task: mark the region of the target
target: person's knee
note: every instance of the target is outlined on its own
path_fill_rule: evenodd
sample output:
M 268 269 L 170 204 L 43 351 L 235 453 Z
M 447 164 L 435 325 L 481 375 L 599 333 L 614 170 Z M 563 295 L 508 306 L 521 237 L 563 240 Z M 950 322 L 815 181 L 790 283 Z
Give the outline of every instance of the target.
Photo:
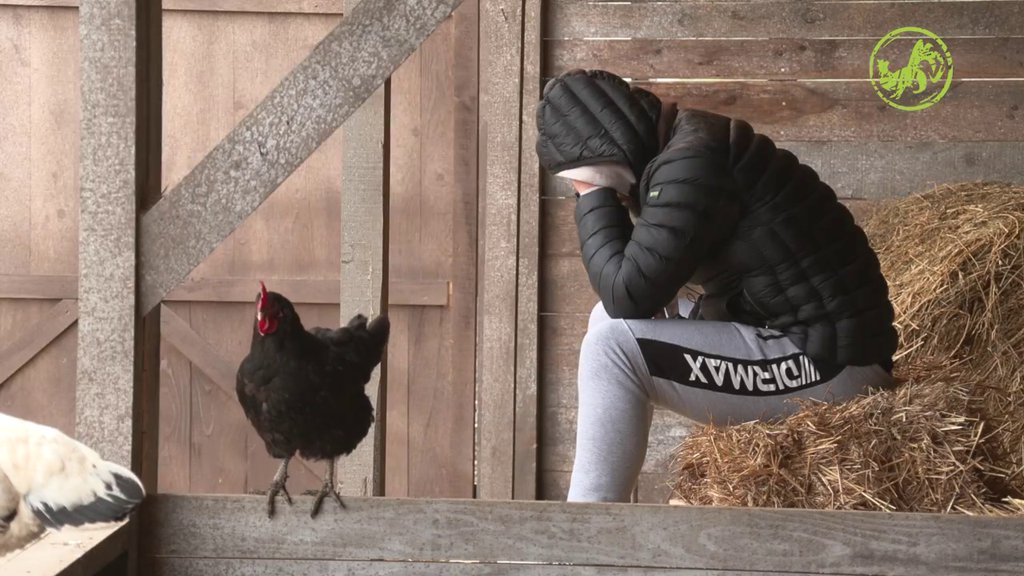
M 589 318 L 588 327 L 588 332 L 600 325 L 611 321 L 612 319 L 607 313 L 602 302 L 599 300 L 593 308 Z
M 627 349 L 626 344 L 632 335 L 624 320 L 610 320 L 591 327 L 586 334 L 581 345 L 580 356 L 581 370 L 594 368 L 593 364 L 600 364 L 602 369 L 606 369 L 610 359 L 621 359 Z

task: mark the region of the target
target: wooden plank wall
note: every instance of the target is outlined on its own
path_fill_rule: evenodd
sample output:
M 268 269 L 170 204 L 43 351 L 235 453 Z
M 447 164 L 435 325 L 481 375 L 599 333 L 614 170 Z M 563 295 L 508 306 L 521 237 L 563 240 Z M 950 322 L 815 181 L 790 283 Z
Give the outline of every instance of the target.
M 391 77 L 389 153 L 390 173 L 389 271 L 391 284 L 419 282 L 448 283 L 450 294 L 442 306 L 401 306 L 391 299 L 392 338 L 388 349 L 385 495 L 394 496 L 473 498 L 474 494 L 474 447 L 477 263 L 477 109 L 478 103 L 477 38 L 479 7 L 477 0 L 466 0 Z
M 325 143 L 284 184 L 190 276 L 190 280 L 233 279 L 248 291 L 239 303 L 197 294 L 186 300 L 166 303 L 164 311 L 161 381 L 160 492 L 240 493 L 266 489 L 276 466 L 245 419 L 234 394 L 234 370 L 248 350 L 251 335 L 252 301 L 259 289 L 257 280 L 263 279 L 271 291 L 277 289 L 296 300 L 298 312 L 306 325 L 338 325 L 338 304 L 311 304 L 297 292 L 288 292 L 275 279 L 327 280 L 337 287 L 340 255 L 340 200 L 342 144 L 340 131 Z M 259 102 L 340 21 L 340 14 L 247 13 L 208 11 L 164 11 L 164 104 L 163 189 L 171 188 Z M 319 486 L 324 467 L 303 462 L 290 468 L 292 494 Z M 196 361 L 207 351 L 205 366 Z M 194 350 L 187 356 L 182 352 L 191 344 Z
M 388 360 L 389 380 L 388 492 L 396 495 L 473 497 L 474 485 L 478 115 L 477 2 L 468 0 L 392 78 L 388 148 L 391 198 L 390 301 L 394 325 Z M 338 131 L 166 299 L 161 310 L 160 492 L 238 493 L 265 489 L 275 465 L 244 419 L 234 396 L 233 372 L 248 348 L 253 299 L 260 279 L 294 299 L 306 325 L 338 323 L 342 133 Z M 0 0 L 0 110 L 0 237 L 8 248 L 0 262 L 0 341 L 12 343 L 0 348 L 0 373 L 14 373 L 0 388 L 0 409 L 73 431 L 77 279 L 78 55 L 77 1 L 41 4 L 27 0 Z M 341 19 L 341 1 L 297 0 L 278 6 L 224 0 L 212 3 L 166 2 L 163 21 L 164 61 L 162 190 L 172 189 Z M 319 486 L 322 467 L 292 466 L 292 493 Z M 23 328 L 39 321 L 33 332 Z
M 78 133 L 80 122 L 79 82 L 80 72 L 77 10 L 0 6 L 0 246 L 0 275 L 77 275 L 78 265 L 79 170 Z M 63 306 L 59 298 L 45 297 L 29 285 L 19 298 L 0 298 L 0 355 L 18 350 L 42 350 L 8 378 L 0 381 L 0 411 L 30 416 L 67 433 L 74 433 L 77 330 L 73 324 L 77 314 L 74 294 L 66 294 Z M 31 342 L 18 338 L 42 334 L 53 340 Z
M 840 196 L 853 200 L 908 194 L 936 182 L 983 179 L 1024 181 L 1024 2 L 734 2 L 730 1 L 598 2 L 586 0 L 548 0 L 542 47 L 544 79 L 572 68 L 604 68 L 619 74 L 685 107 L 701 108 L 745 119 L 815 168 Z M 540 384 L 542 409 L 540 459 L 540 498 L 564 499 L 574 451 L 577 358 L 589 311 L 597 301 L 580 264 L 569 188 L 547 177 L 543 188 L 541 206 Z M 876 41 L 892 29 L 907 25 L 923 26 L 944 38 L 953 55 L 956 77 L 944 100 L 927 110 L 912 113 L 895 110 L 878 99 L 868 81 L 867 60 Z M 640 502 L 663 502 L 668 493 L 665 482 L 672 450 L 687 431 L 682 419 L 657 411 L 638 493 Z

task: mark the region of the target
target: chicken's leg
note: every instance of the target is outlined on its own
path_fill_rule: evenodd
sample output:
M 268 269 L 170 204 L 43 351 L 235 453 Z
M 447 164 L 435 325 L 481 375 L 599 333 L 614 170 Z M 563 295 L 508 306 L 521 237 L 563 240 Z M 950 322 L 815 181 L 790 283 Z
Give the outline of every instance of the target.
M 291 456 L 284 458 L 273 480 L 268 492 L 267 513 L 269 518 L 273 517 L 275 510 L 275 501 L 278 493 L 283 493 L 287 503 L 292 506 L 292 500 L 287 490 L 286 483 L 288 476 L 287 469 Z
M 332 458 L 329 462 L 324 482 L 320 490 L 315 499 L 311 512 L 311 518 L 315 518 L 319 512 L 322 502 L 329 494 L 335 499 L 342 508 L 347 508 L 337 491 L 335 480 L 335 470 L 336 458 Z

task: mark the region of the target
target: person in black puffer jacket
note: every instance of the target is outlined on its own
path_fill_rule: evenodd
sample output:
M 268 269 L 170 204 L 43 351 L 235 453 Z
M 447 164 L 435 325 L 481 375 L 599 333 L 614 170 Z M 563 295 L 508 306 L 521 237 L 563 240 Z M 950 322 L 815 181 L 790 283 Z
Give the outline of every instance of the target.
M 678 108 L 608 72 L 573 70 L 549 82 L 537 110 L 537 154 L 544 169 L 572 181 L 578 197 L 575 214 L 584 266 L 601 301 L 594 309 L 580 350 L 579 401 L 576 453 L 568 500 L 573 501 L 628 501 L 644 459 L 653 406 L 661 406 L 699 422 L 721 424 L 784 417 L 796 410 L 795 397 L 840 403 L 874 388 L 892 387 L 892 361 L 898 342 L 887 285 L 874 250 L 852 216 L 814 171 L 745 122 L 704 111 Z

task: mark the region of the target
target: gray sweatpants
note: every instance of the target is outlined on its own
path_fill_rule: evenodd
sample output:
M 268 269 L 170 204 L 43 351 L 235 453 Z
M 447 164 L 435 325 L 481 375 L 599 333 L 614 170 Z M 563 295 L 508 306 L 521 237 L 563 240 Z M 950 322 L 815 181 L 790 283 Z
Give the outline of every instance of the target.
M 873 387 L 891 386 L 892 376 L 879 366 L 847 367 L 834 374 L 823 374 L 785 335 L 773 330 L 732 323 L 677 319 L 637 320 L 612 320 L 599 302 L 591 314 L 589 326 L 581 347 L 578 376 L 579 403 L 575 460 L 567 500 L 628 502 L 645 458 L 654 405 L 660 406 L 695 421 L 725 425 L 781 417 L 799 409 L 791 400 L 800 397 L 837 403 L 854 397 Z M 682 316 L 687 315 L 686 302 L 680 302 Z

